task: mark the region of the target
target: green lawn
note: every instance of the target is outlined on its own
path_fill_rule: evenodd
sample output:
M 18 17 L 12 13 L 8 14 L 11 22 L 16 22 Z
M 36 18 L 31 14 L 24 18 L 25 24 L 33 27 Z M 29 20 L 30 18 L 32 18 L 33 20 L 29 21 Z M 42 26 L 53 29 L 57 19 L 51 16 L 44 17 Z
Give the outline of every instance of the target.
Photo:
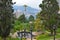
M 37 36 L 37 40 L 50 40 L 54 38 L 54 36 L 50 36 L 47 34 L 44 34 Z M 60 34 L 57 34 L 56 37 L 56 39 L 59 39 L 60 38 Z
M 20 40 L 20 38 L 13 38 L 10 37 L 6 38 L 6 40 Z M 24 40 L 25 40 L 25 38 L 21 39 Z M 1 40 L 2 40 L 1 36 L 0 39 Z

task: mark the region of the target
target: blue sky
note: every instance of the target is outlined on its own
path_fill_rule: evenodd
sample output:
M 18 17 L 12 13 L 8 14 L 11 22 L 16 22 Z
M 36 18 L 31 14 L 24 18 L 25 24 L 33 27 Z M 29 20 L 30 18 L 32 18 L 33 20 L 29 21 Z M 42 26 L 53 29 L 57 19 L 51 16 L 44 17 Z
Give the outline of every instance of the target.
M 14 5 L 20 6 L 25 4 L 29 6 L 34 8 L 39 9 L 39 4 L 43 3 L 42 2 L 42 0 L 14 0 L 12 1 L 17 3 Z

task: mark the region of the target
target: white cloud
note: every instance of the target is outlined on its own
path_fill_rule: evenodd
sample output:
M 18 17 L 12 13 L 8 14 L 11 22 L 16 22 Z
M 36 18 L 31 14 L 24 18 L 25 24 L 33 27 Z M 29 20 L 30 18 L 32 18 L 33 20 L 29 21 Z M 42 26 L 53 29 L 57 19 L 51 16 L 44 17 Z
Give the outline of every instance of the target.
M 42 3 L 42 0 L 14 0 L 12 1 L 17 3 L 14 5 L 19 5 L 17 6 L 24 5 L 25 4 L 34 8 L 39 8 L 39 4 Z

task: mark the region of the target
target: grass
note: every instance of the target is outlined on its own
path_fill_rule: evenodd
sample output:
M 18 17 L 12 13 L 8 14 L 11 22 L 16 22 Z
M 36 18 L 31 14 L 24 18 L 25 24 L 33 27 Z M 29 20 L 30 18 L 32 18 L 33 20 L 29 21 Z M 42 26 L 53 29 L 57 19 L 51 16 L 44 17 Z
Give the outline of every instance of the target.
M 5 40 L 21 40 L 20 38 L 13 38 L 9 37 Z M 27 39 L 23 38 L 22 40 L 25 40 Z M 1 38 L 0 36 L 0 40 L 3 40 Z
M 37 40 L 50 40 L 54 38 L 54 36 L 50 36 L 47 34 L 42 34 L 38 36 L 37 35 Z M 57 34 L 56 37 L 56 39 L 59 39 L 60 38 L 60 34 Z
M 22 40 L 19 38 L 13 38 L 9 37 L 9 38 L 6 39 L 8 40 Z M 25 40 L 25 38 L 21 39 L 24 40 Z
M 60 33 L 60 28 L 59 28 L 55 31 L 58 33 Z
M 42 34 L 38 36 L 37 35 L 37 40 L 48 40 L 53 37 L 50 37 L 46 34 Z

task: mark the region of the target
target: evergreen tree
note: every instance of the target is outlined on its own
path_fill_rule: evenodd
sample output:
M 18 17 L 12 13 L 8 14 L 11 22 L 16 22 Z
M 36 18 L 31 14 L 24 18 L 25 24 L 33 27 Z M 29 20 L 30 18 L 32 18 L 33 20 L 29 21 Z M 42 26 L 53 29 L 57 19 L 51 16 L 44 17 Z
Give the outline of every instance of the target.
M 60 6 L 59 8 L 58 17 L 57 15 L 58 19 L 57 17 L 58 21 L 58 26 L 60 29 Z
M 18 19 L 21 23 L 26 22 L 26 18 L 24 14 L 20 15 L 20 17 Z
M 52 35 L 53 33 L 53 25 L 56 25 L 57 27 L 57 18 L 58 14 L 57 16 L 59 9 L 58 2 L 55 0 L 44 0 L 41 2 L 43 3 L 38 6 L 41 7 L 42 11 L 41 12 L 42 19 L 45 20 L 45 25 L 48 29 L 49 27 L 49 29 L 51 32 Z
M 3 40 L 6 40 L 6 37 L 8 37 L 11 29 L 13 28 L 14 20 L 13 12 L 14 10 L 12 8 L 12 4 L 13 6 L 12 0 L 0 0 L 1 1 L 0 4 L 0 36 L 1 36 Z
M 34 21 L 34 16 L 30 15 L 29 20 L 30 21 Z

